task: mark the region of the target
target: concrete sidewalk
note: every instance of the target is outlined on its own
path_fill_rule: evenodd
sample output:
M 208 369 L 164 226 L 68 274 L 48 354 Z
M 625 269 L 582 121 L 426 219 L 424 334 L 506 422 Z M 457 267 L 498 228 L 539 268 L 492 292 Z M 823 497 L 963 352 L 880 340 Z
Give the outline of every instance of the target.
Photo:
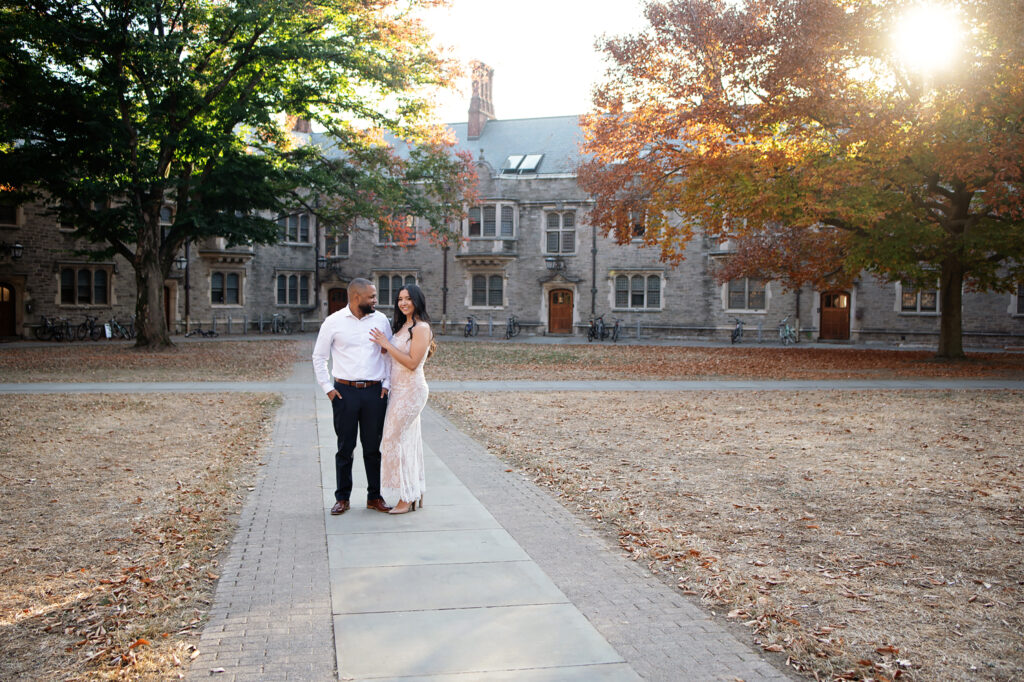
M 520 474 L 511 473 L 483 448 L 428 408 L 423 414 L 427 486 L 424 509 L 398 517 L 364 509 L 365 480 L 357 450 L 352 510 L 338 518 L 328 515 L 333 500 L 335 440 L 330 406 L 313 381 L 311 369 L 298 364 L 275 424 L 273 446 L 242 514 L 239 530 L 224 564 L 210 616 L 189 679 L 266 680 L 528 680 L 791 680 L 706 615 L 699 607 L 635 565 Z M 297 389 L 305 373 L 309 382 Z

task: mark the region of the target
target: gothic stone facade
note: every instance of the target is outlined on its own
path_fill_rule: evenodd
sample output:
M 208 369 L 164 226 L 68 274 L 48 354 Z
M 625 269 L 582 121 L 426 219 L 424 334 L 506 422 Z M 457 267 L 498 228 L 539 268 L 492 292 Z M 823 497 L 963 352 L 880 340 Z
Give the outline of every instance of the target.
M 469 123 L 452 125 L 461 147 L 477 159 L 480 203 L 460 225 L 464 241 L 446 252 L 422 239 L 410 247 L 388 243 L 387 236 L 366 225 L 356 225 L 346 239 L 325 236 L 309 215 L 282 219 L 282 242 L 273 246 L 229 247 L 219 238 L 188 245 L 186 269 L 176 270 L 165 283 L 167 323 L 182 332 L 187 322 L 234 333 L 268 331 L 273 314 L 289 317 L 293 326 L 315 331 L 321 319 L 346 303 L 345 287 L 354 277 L 369 277 L 378 287 L 382 309 L 390 314 L 397 285 L 414 280 L 424 288 L 433 320 L 458 334 L 469 315 L 476 317 L 483 335 L 502 336 L 507 316 L 516 315 L 526 334 L 580 335 L 593 314 L 621 320 L 625 336 L 728 339 L 736 318 L 745 322 L 745 338 L 772 340 L 783 317 L 800 324 L 803 339 L 936 345 L 939 325 L 937 291 L 906 291 L 897 283 L 884 283 L 866 274 L 849 290 L 784 292 L 776 283 L 742 281 L 718 285 L 710 274 L 714 259 L 727 257 L 728 245 L 700 235 L 690 243 L 684 262 L 674 268 L 660 262 L 655 252 L 636 243 L 620 245 L 596 232 L 587 220 L 593 200 L 578 187 L 574 171 L 581 131 L 576 116 L 496 121 L 487 108 L 471 113 Z M 136 293 L 133 269 L 120 258 L 96 262 L 76 253 L 95 247 L 77 241 L 37 205 L 0 206 L 0 336 L 30 338 L 42 315 L 82 320 L 86 314 L 125 320 L 133 313 Z M 965 292 L 963 310 L 965 345 L 998 347 L 1020 345 L 1024 336 L 1024 296 Z M 320 142 L 316 134 L 305 133 L 312 144 Z

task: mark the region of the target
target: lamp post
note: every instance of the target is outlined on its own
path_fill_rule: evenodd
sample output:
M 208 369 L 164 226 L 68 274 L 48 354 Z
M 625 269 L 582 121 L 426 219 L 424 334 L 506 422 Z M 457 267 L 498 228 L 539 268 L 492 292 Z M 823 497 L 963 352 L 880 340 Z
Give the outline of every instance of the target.
M 14 243 L 0 242 L 0 249 L 11 256 L 12 260 L 16 261 L 20 260 L 23 254 L 23 245 L 19 243 Z
M 545 264 L 547 269 L 554 272 L 564 270 L 566 265 L 565 260 L 560 256 L 549 256 L 545 258 Z
M 185 332 L 189 332 L 190 322 L 190 285 L 189 254 L 189 241 L 185 241 L 185 247 L 184 256 L 177 257 L 174 262 L 177 269 L 184 272 L 185 306 Z

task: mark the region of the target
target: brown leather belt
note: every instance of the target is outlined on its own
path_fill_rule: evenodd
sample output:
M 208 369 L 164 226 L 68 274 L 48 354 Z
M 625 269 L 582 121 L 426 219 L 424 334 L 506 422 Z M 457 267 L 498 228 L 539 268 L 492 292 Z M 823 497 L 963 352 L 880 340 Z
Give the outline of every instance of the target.
M 352 381 L 335 378 L 335 383 L 357 388 L 366 388 L 381 385 L 382 381 L 378 380 L 372 381 L 367 380 L 359 381 Z

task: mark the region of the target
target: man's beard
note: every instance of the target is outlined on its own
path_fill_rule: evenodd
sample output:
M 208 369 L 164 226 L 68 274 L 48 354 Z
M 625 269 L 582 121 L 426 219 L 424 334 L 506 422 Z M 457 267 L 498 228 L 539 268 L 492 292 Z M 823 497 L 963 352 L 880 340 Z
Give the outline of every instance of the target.
M 358 307 L 361 312 L 365 315 L 372 314 L 375 310 L 375 306 L 370 303 L 360 303 Z

